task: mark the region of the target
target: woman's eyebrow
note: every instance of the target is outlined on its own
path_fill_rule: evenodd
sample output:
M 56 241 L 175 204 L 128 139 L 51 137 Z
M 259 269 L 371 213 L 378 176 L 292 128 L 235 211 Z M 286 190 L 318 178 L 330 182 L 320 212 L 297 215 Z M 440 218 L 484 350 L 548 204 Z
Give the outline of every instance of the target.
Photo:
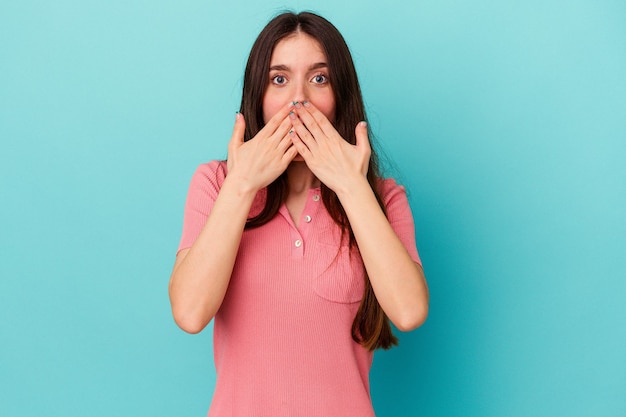
M 309 67 L 309 70 L 314 70 L 323 68 L 327 68 L 328 67 L 327 63 L 323 62 L 319 62 L 314 64 Z
M 287 66 L 283 65 L 275 65 L 270 67 L 270 71 L 288 71 L 289 69 Z
M 269 68 L 270 71 L 288 71 L 290 70 L 288 66 L 281 64 L 276 64 L 278 65 L 274 65 Z M 312 64 L 309 68 L 309 70 L 314 70 L 328 67 L 327 63 L 323 62 L 317 62 L 319 63 Z

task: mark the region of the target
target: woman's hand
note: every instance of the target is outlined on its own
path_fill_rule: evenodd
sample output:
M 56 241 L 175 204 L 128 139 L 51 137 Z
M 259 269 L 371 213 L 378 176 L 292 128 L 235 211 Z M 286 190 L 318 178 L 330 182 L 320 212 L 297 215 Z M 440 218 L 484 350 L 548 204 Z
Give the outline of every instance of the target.
M 245 121 L 243 115 L 239 113 L 237 114 L 232 136 L 228 146 L 228 155 L 227 166 L 229 179 L 240 181 L 245 190 L 251 190 L 256 191 L 268 185 L 284 172 L 289 164 L 297 154 L 288 133 L 291 128 L 289 113 L 293 108 L 293 104 L 289 103 L 274 115 L 255 137 L 244 143 Z
M 294 131 L 290 134 L 294 145 L 316 177 L 336 193 L 346 213 L 375 294 L 380 305 L 392 322 L 401 330 L 406 331 L 416 328 L 426 319 L 428 308 L 428 292 L 422 269 L 412 259 L 393 229 L 379 205 L 375 195 L 366 178 L 371 150 L 367 133 L 367 125 L 361 121 L 356 127 L 356 145 L 351 145 L 342 138 L 324 115 L 310 103 L 296 106 L 296 114 L 290 116 Z
M 293 128 L 290 134 L 294 147 L 303 158 L 307 165 L 318 179 L 338 194 L 349 187 L 356 181 L 362 181 L 367 173 L 371 151 L 366 122 L 361 122 L 355 127 L 356 145 L 352 145 L 343 139 L 323 113 L 312 104 L 308 102 L 296 104 L 295 112 L 289 115 Z

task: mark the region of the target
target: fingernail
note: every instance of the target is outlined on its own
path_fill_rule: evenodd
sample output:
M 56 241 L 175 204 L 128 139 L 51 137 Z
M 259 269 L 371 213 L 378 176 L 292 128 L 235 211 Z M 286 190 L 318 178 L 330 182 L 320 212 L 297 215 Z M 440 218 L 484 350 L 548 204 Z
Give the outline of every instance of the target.
M 360 124 L 365 127 L 366 125 L 367 127 L 367 122 L 365 121 L 361 121 Z
M 310 107 L 310 103 L 307 101 L 303 101 L 302 104 L 306 107 Z
M 289 111 L 289 116 L 290 118 L 295 120 L 296 118 L 296 116 L 294 112 L 292 110 L 290 113 Z
M 298 101 L 292 101 L 292 105 L 294 106 L 298 104 Z
M 290 134 L 288 135 L 292 135 L 294 131 L 293 130 L 292 128 L 288 133 Z

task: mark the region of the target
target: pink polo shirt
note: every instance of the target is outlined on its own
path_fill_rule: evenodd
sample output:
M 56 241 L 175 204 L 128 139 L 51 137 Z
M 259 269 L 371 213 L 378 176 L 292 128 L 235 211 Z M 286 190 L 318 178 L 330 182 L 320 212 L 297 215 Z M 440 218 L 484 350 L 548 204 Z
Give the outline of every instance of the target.
M 311 189 L 298 228 L 293 222 L 284 204 L 273 219 L 262 227 L 244 231 L 227 293 L 214 320 L 214 358 L 217 376 L 216 386 L 208 417 L 374 417 L 369 388 L 369 376 L 373 355 L 351 339 L 351 326 L 363 294 L 363 263 L 357 250 L 349 251 L 346 244 L 340 246 L 340 231 L 323 206 L 319 188 Z M 187 199 L 180 250 L 191 246 L 204 226 L 226 174 L 226 162 L 213 161 L 199 166 L 192 179 Z M 390 223 L 413 259 L 420 263 L 415 244 L 413 219 L 403 187 L 389 179 L 383 181 L 383 196 Z M 250 214 L 257 214 L 262 207 L 265 196 L 264 190 L 257 195 Z

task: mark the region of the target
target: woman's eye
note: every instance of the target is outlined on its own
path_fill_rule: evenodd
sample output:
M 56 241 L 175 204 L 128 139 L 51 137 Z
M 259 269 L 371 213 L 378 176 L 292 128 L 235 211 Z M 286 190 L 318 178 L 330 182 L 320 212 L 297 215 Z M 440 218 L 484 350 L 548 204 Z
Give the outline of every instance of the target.
M 284 76 L 280 75 L 275 75 L 277 76 L 272 77 L 272 83 L 278 85 L 282 85 L 286 83 L 286 79 Z
M 312 82 L 318 84 L 324 84 L 328 82 L 328 78 L 323 74 L 318 74 L 313 77 Z

